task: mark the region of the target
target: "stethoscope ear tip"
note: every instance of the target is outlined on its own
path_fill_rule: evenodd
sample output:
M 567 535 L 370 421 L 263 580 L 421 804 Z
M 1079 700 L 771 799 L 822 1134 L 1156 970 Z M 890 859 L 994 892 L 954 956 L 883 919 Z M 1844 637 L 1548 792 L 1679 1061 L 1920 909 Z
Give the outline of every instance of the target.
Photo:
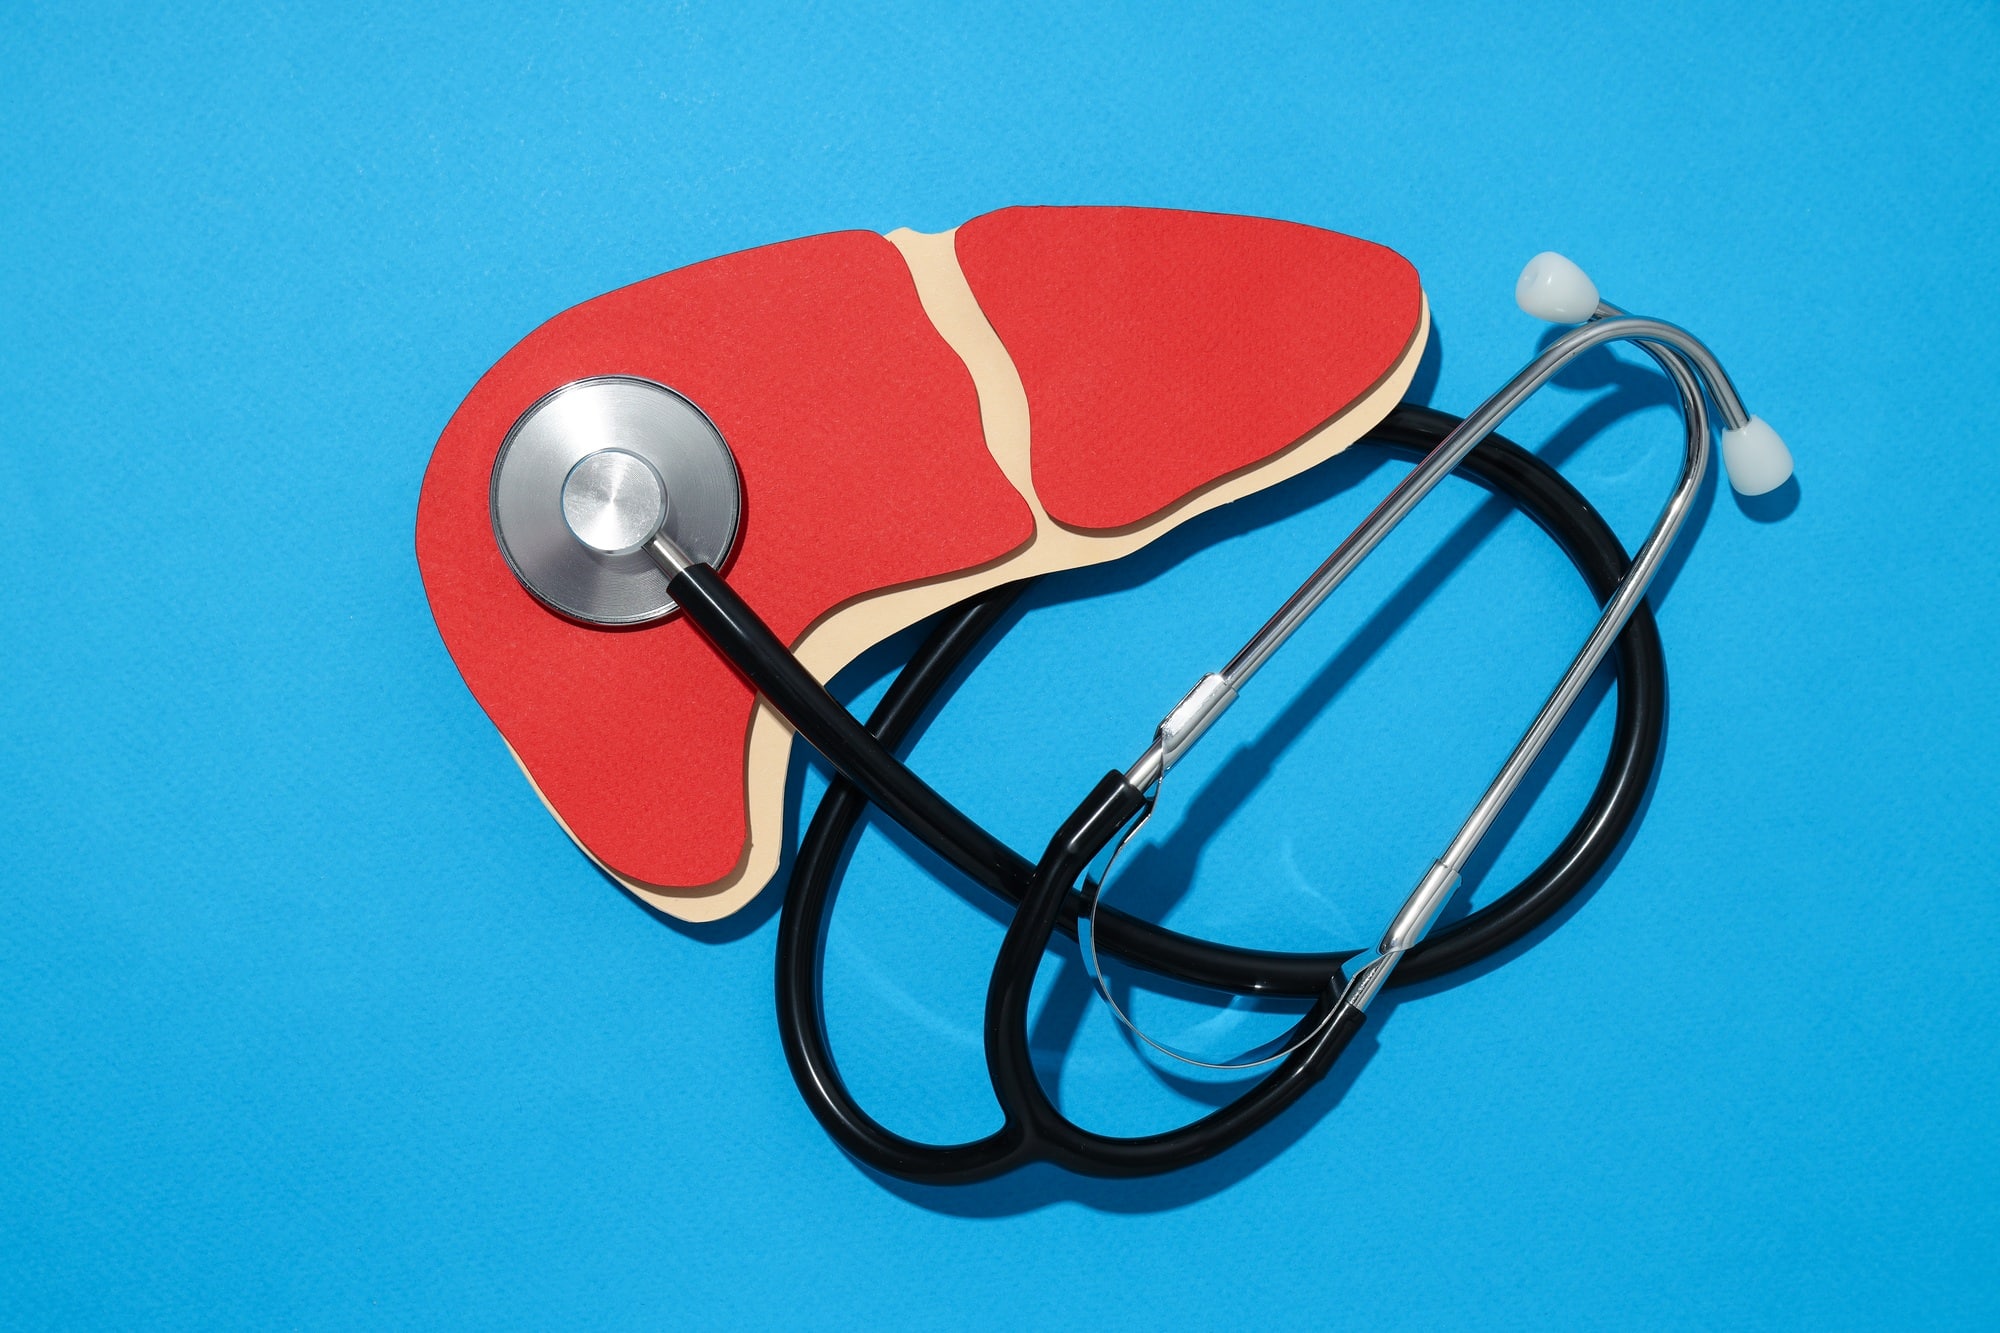
M 1518 306 L 1528 315 L 1554 324 L 1580 324 L 1592 319 L 1602 307 L 1608 313 L 1617 313 L 1601 305 L 1600 293 L 1588 275 L 1572 261 L 1554 251 L 1539 253 L 1526 264 L 1517 281 L 1515 295 Z M 1723 463 L 1733 489 L 1747 497 L 1761 496 L 1782 486 L 1793 474 L 1793 458 L 1780 436 L 1760 417 L 1750 416 L 1744 425 L 1722 431 Z M 1732 389 L 1725 385 L 1731 403 L 1735 402 Z
M 1579 266 L 1560 254 L 1549 251 L 1536 255 L 1523 269 L 1517 281 L 1515 295 L 1518 306 L 1530 316 L 1555 324 L 1576 324 L 1590 320 L 1600 304 L 1598 288 Z
M 1793 475 L 1794 465 L 1792 455 L 1780 436 L 1762 418 L 1752 415 L 1742 427 L 1723 430 L 1721 439 L 1723 462 L 1733 489 L 1745 496 L 1763 495 L 1780 487 Z

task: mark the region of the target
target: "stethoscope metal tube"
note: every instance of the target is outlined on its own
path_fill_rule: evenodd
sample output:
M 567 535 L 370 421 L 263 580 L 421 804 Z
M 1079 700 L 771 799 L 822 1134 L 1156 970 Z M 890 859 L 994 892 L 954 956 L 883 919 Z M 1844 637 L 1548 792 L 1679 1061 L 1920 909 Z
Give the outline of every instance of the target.
M 1619 339 L 1673 348 L 1674 366 L 1698 365 L 1731 429 L 1747 426 L 1750 419 L 1731 381 L 1706 348 L 1685 331 L 1663 321 L 1625 316 L 1614 307 L 1600 304 L 1595 320 L 1560 338 L 1464 420 L 1462 424 L 1393 489 L 1220 671 L 1207 675 L 1160 725 L 1154 741 L 1126 771 L 1126 779 L 1141 790 L 1151 786 L 1225 711 L 1249 680 L 1352 572 L 1464 457 L 1570 360 L 1592 348 Z M 1705 442 L 1707 429 L 1705 408 L 1698 388 L 1691 396 L 1684 387 L 1682 396 L 1691 431 L 1698 421 Z M 1669 368 L 1678 381 L 1684 370 Z
M 1711 446 L 1705 400 L 1694 370 L 1697 366 L 1732 427 L 1746 426 L 1750 419 L 1732 385 L 1705 347 L 1683 331 L 1659 321 L 1626 318 L 1610 306 L 1600 304 L 1595 321 L 1561 338 L 1498 395 L 1506 408 L 1485 427 L 1490 433 L 1515 406 L 1566 362 L 1591 347 L 1615 340 L 1637 341 L 1672 379 L 1679 395 L 1686 429 L 1683 459 L 1677 483 L 1628 571 L 1563 676 L 1442 854 L 1425 873 L 1386 928 L 1374 958 L 1357 970 L 1344 994 L 1343 1003 L 1365 1011 L 1401 958 L 1421 941 L 1459 883 L 1464 866 L 1562 722 L 1644 596 L 1686 521 L 1707 470 Z
M 1706 472 L 1710 449 L 1705 386 L 1732 430 L 1744 429 L 1752 421 L 1728 375 L 1704 345 L 1685 331 L 1662 320 L 1634 317 L 1598 301 L 1589 322 L 1557 339 L 1470 415 L 1397 485 L 1219 672 L 1209 674 L 1160 724 L 1153 742 L 1125 774 L 1127 784 L 1139 791 L 1155 790 L 1173 764 L 1214 724 L 1250 679 L 1354 570 L 1470 451 L 1573 358 L 1612 341 L 1634 341 L 1652 356 L 1677 387 L 1687 440 L 1679 478 L 1647 540 L 1549 697 L 1443 852 L 1428 868 L 1392 918 L 1369 960 L 1355 971 L 1342 993 L 1342 1006 L 1365 1011 L 1403 956 L 1420 943 L 1461 881 L 1464 866 L 1549 741 L 1644 595 L 1684 523 Z M 1113 997 L 1090 948 L 1086 950 L 1096 988 L 1116 1018 L 1149 1046 L 1175 1058 L 1203 1065 L 1139 1029 Z M 1220 1067 L 1252 1067 L 1269 1056 Z

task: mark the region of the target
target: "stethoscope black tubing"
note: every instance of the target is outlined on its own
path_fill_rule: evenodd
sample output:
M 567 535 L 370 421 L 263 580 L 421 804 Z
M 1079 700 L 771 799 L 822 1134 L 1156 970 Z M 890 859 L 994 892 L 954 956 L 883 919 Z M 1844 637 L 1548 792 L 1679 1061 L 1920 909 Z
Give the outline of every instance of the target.
M 1008 1122 L 983 1140 L 953 1145 L 923 1144 L 888 1131 L 861 1108 L 844 1084 L 828 1045 L 822 1007 L 822 952 L 840 861 L 869 801 L 852 781 L 837 776 L 822 800 L 799 850 L 781 917 L 776 980 L 781 1039 L 802 1096 L 832 1138 L 859 1161 L 899 1177 L 938 1183 L 978 1180 L 1041 1156 L 1099 1175 L 1164 1170 L 1214 1154 L 1269 1120 L 1324 1074 L 1360 1025 L 1360 1015 L 1348 1010 L 1242 1098 L 1188 1127 L 1140 1140 L 1112 1139 L 1075 1128 L 1046 1102 L 1027 1057 L 1024 1003 L 1044 946 L 1004 945 L 989 1003 L 989 1062 Z M 1407 956 L 1391 984 L 1408 984 L 1456 971 L 1519 939 L 1571 898 L 1606 861 L 1639 809 L 1657 757 L 1665 716 L 1665 664 L 1656 625 L 1643 603 L 1620 637 L 1616 650 L 1617 708 L 1610 754 L 1586 809 L 1554 852 L 1508 894 L 1437 933 Z M 1461 462 L 1460 471 L 1513 501 L 1560 543 L 1600 601 L 1607 599 L 1630 561 L 1608 524 L 1552 467 L 1496 435 Z M 871 715 L 867 728 L 886 748 L 899 745 L 966 656 L 992 631 L 1025 585 L 1017 583 L 983 593 L 945 612 Z M 1162 974 L 1249 972 L 1252 985 L 1222 983 L 1221 989 L 1317 995 L 1318 1001 L 1295 1031 L 1312 1032 L 1328 1013 L 1330 972 L 1316 971 L 1308 989 L 1271 976 L 1267 951 L 1243 951 L 1162 931 L 1174 940 Z M 1447 414 L 1404 404 L 1370 434 L 1369 439 L 1402 452 L 1425 453 L 1458 422 Z M 1065 889 L 1057 898 L 1056 925 L 1072 935 L 1079 898 Z M 1149 967 L 1144 932 L 1133 932 L 1119 952 L 1126 961 Z M 1018 1040 L 1008 1038 L 1011 976 L 1022 981 Z M 1018 903 L 1030 884 L 1016 879 L 1000 891 Z M 1094 796 L 1123 799 L 1109 774 Z M 1017 921 L 1009 941 L 1026 941 L 1036 933 Z M 1184 969 L 1187 954 L 1196 956 L 1198 969 Z
M 856 784 L 895 820 L 974 881 L 1012 901 L 1018 901 L 1033 872 L 1032 865 L 996 839 L 910 770 L 824 689 L 746 603 L 709 566 L 694 563 L 669 580 L 669 594 L 731 663 L 846 779 Z M 1103 952 L 1190 983 L 1247 993 L 1312 994 L 1354 954 L 1291 954 L 1215 946 L 1105 907 L 1097 918 L 1099 946 Z M 1073 936 L 1078 903 L 1071 901 L 1064 910 L 1065 931 Z

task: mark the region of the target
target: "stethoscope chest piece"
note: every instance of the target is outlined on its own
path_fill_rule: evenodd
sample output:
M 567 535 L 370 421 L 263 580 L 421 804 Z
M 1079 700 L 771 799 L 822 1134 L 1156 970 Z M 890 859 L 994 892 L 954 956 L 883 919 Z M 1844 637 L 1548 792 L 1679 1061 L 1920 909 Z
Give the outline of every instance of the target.
M 635 377 L 609 376 L 576 381 L 548 394 L 522 414 L 499 449 L 491 477 L 490 508 L 496 542 L 518 580 L 534 596 L 564 616 L 598 625 L 638 625 L 658 619 L 676 610 L 665 572 L 641 548 L 660 530 L 693 559 L 719 569 L 734 545 L 741 518 L 742 490 L 734 458 L 716 425 L 688 399 L 661 384 Z

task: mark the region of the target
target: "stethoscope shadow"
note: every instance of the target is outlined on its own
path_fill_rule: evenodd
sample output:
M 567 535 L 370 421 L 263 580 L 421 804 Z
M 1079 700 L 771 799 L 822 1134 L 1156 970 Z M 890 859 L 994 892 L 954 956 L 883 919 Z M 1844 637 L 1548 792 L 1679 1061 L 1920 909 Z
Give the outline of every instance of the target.
M 1377 1037 L 1401 1006 L 1473 981 L 1518 958 L 1576 914 L 1618 868 L 1654 797 L 1650 778 L 1639 814 L 1599 873 L 1555 915 L 1519 942 L 1450 977 L 1385 992 L 1374 1007 L 1377 1015 L 1328 1076 L 1271 1126 L 1212 1160 L 1163 1177 L 1100 1181 L 1040 1165 L 973 1186 L 925 1187 L 855 1166 L 897 1196 L 941 1214 L 971 1217 L 1012 1215 L 1067 1200 L 1110 1212 L 1150 1213 L 1198 1201 L 1249 1177 L 1286 1150 L 1338 1105 L 1379 1048 Z M 1262 785 L 1290 746 L 1512 512 L 1508 502 L 1493 496 L 1462 520 L 1260 734 L 1234 750 L 1194 793 L 1179 796 L 1180 820 L 1166 836 L 1141 848 L 1121 875 L 1121 907 L 1158 921 L 1187 893 L 1199 851 Z M 1217 542 L 1297 515 L 1365 482 L 1386 460 L 1369 450 L 1340 455 L 1288 484 L 1207 513 L 1120 561 L 1047 579 L 1029 591 L 959 671 L 974 672 L 1003 633 L 1036 608 L 1113 594 L 1151 582 Z M 1616 423 L 1645 410 L 1676 406 L 1671 385 L 1650 367 L 1627 363 L 1600 347 L 1573 361 L 1554 381 L 1565 389 L 1597 393 L 1535 452 L 1557 466 Z M 1055 976 L 1030 1035 L 1036 1063 L 1052 1098 L 1095 991 L 1073 943 L 1062 939 L 1050 964 Z M 1477 885 L 1500 855 L 1610 692 L 1609 668 L 1593 680 L 1467 867 L 1466 884 Z M 970 886 L 906 831 L 872 812 L 865 823 L 999 925 L 1007 920 L 1003 906 Z M 782 894 L 767 891 L 751 907 L 718 923 L 686 923 L 632 901 L 667 926 L 695 939 L 721 944 L 760 930 L 781 907 Z M 921 630 L 906 631 L 861 655 L 835 682 L 834 694 L 848 701 L 900 668 Z M 1662 565 L 1648 596 L 1656 607 L 1668 597 L 1714 505 L 1717 468 L 1709 469 L 1681 537 Z M 1219 1106 L 1238 1096 L 1246 1082 L 1189 1078 L 1142 1058 L 1152 1075 L 1199 1105 Z M 807 768 L 825 769 L 818 757 L 802 746 L 787 785 L 787 827 L 799 829 Z M 1757 521 L 1774 521 L 1798 506 L 1798 485 L 1792 481 L 1775 493 L 1738 504 Z M 1408 399 L 1426 403 L 1436 385 L 1441 343 L 1434 337 Z M 1208 993 L 1152 978 L 1138 984 L 1120 971 L 1121 1005 L 1135 983 L 1152 993 L 1214 999 Z M 1470 894 L 1460 893 L 1439 924 L 1464 916 Z M 793 852 L 788 848 L 777 882 L 789 877 Z M 1249 1008 L 1296 1012 L 1298 1008 L 1249 1002 Z

